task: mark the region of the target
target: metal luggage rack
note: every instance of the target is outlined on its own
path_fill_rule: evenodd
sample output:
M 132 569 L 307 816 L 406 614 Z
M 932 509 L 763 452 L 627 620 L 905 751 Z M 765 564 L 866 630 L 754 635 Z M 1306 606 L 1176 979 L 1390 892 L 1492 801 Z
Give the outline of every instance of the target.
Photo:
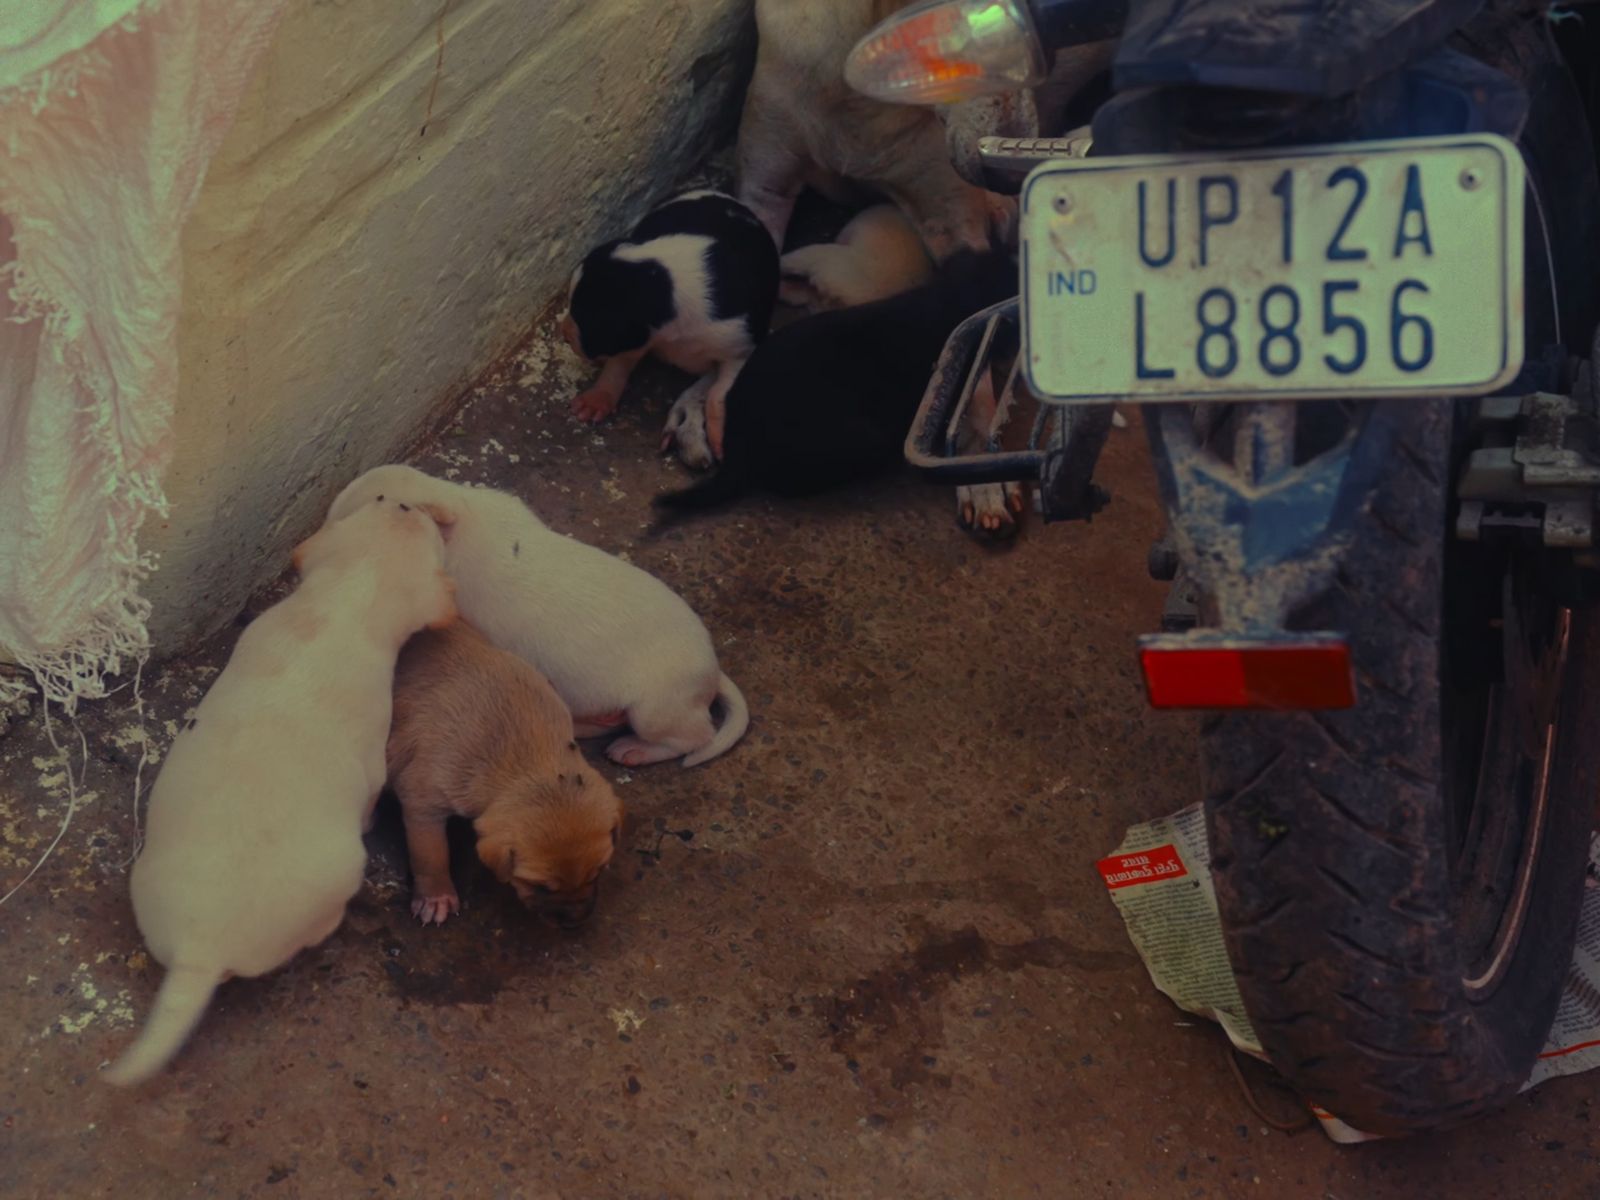
M 1093 483 L 1093 473 L 1114 416 L 1112 405 L 1060 406 L 1041 402 L 1030 393 L 1021 371 L 1020 302 L 1014 298 L 978 312 L 961 323 L 946 342 L 906 440 L 905 456 L 914 469 L 932 480 L 960 485 L 1034 482 L 1034 507 L 1047 521 L 1089 519 L 1109 502 L 1109 494 Z M 962 453 L 963 442 L 971 439 L 966 419 L 980 381 L 998 363 L 1004 365 L 1004 384 L 995 391 L 995 411 L 979 451 Z M 1023 419 L 1030 422 L 1024 449 L 1005 449 L 1009 430 Z

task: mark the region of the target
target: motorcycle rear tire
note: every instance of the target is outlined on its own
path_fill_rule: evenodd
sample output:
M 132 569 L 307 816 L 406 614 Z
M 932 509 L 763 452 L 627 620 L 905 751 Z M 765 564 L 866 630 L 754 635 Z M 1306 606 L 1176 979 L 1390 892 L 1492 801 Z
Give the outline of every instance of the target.
M 1302 1094 L 1363 1131 L 1391 1135 L 1450 1126 L 1490 1110 L 1518 1092 L 1545 1041 L 1571 960 L 1600 776 L 1600 629 L 1590 607 L 1570 608 L 1566 662 L 1547 757 L 1549 802 L 1527 884 L 1519 936 L 1502 939 L 1509 960 L 1492 989 L 1472 988 L 1459 913 L 1463 908 L 1451 814 L 1449 700 L 1441 644 L 1453 596 L 1445 594 L 1447 491 L 1451 468 L 1452 402 L 1410 402 L 1387 475 L 1363 516 L 1335 584 L 1296 617 L 1298 627 L 1348 630 L 1360 694 L 1355 709 L 1320 713 L 1239 712 L 1208 718 L 1202 728 L 1202 765 L 1214 875 L 1227 945 L 1251 1022 L 1272 1062 Z

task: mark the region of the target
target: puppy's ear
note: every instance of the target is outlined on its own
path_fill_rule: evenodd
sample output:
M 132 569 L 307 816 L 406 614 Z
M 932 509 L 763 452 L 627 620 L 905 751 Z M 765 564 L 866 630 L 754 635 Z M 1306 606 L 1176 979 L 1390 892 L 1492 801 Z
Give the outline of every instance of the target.
M 301 542 L 294 548 L 291 554 L 291 563 L 297 572 L 304 574 L 309 559 L 315 555 L 320 540 L 324 531 L 321 530 Z
M 515 848 L 507 839 L 493 835 L 479 838 L 476 848 L 480 860 L 494 875 L 499 882 L 506 883 L 510 881 L 515 870 L 516 858 Z

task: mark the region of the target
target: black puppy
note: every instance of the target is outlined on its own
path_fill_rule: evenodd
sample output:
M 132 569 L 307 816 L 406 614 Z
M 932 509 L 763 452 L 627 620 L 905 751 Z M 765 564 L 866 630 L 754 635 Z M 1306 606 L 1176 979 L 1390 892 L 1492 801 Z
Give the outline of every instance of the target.
M 669 415 L 663 446 L 676 437 L 684 461 L 700 468 L 713 462 L 712 448 L 720 442 L 722 402 L 734 374 L 768 330 L 779 286 L 779 257 L 770 237 L 752 211 L 731 196 L 712 191 L 696 191 L 683 194 L 652 211 L 623 239 L 605 243 L 589 253 L 573 274 L 562 332 L 574 352 L 604 366 L 598 381 L 574 400 L 574 412 L 582 421 L 600 421 L 614 412 L 632 368 L 648 353 L 702 378 L 683 394 Z M 707 446 L 707 414 L 715 411 L 715 429 Z
M 904 440 L 940 352 L 955 326 L 978 310 L 1017 294 L 1017 269 L 1009 255 L 962 250 L 945 261 L 930 284 L 872 304 L 812 316 L 775 331 L 751 355 L 728 393 L 723 462 L 716 473 L 690 488 L 656 497 L 656 506 L 679 511 L 709 508 L 756 489 L 787 496 L 813 494 L 871 475 L 899 461 Z

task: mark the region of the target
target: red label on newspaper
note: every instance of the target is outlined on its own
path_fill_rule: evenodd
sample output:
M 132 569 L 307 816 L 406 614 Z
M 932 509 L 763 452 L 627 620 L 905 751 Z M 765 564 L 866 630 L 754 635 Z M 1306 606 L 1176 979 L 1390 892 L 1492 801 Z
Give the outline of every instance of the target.
M 1167 844 L 1136 853 L 1116 855 L 1100 860 L 1097 865 L 1109 890 L 1182 877 L 1188 874 L 1175 846 Z

